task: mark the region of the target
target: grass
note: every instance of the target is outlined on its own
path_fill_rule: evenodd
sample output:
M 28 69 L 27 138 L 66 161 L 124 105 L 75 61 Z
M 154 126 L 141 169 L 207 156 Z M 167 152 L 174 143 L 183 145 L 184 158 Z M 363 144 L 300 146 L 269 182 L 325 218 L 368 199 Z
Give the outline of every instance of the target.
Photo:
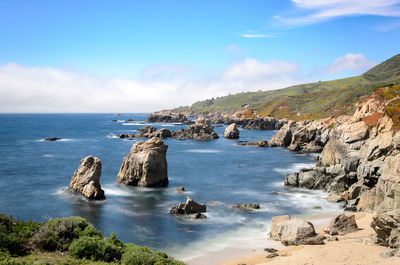
M 196 113 L 203 113 L 216 112 L 231 113 L 239 111 L 247 111 L 246 116 L 251 118 L 257 115 L 264 116 L 272 116 L 282 118 L 288 118 L 296 120 L 317 119 L 344 114 L 351 114 L 354 110 L 354 103 L 367 97 L 372 93 L 378 90 L 379 87 L 400 83 L 400 55 L 397 55 L 373 68 L 364 74 L 359 76 L 335 80 L 298 85 L 278 90 L 251 92 L 240 93 L 223 97 L 214 98 L 196 102 L 192 106 L 180 107 L 173 111 L 192 111 Z M 388 111 L 396 111 L 397 106 L 394 102 L 393 109 Z

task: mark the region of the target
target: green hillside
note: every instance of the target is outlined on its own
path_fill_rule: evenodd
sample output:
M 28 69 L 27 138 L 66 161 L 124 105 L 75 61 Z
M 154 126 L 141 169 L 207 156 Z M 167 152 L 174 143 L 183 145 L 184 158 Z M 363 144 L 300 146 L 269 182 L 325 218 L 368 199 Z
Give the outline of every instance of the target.
M 182 107 L 174 110 L 177 111 L 190 110 L 198 113 L 217 112 L 233 112 L 247 109 L 251 115 L 286 117 L 297 120 L 306 119 L 315 119 L 327 117 L 332 115 L 350 113 L 355 103 L 380 87 L 400 83 L 400 55 L 396 55 L 388 60 L 374 67 L 362 75 L 354 77 L 328 81 L 297 85 L 278 90 L 241 93 L 197 102 L 189 107 Z

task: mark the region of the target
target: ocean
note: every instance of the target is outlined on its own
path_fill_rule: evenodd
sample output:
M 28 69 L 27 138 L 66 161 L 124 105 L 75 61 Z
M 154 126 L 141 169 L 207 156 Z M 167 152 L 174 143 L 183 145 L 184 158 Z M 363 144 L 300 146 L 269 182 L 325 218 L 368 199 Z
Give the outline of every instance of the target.
M 236 145 L 236 140 L 223 139 L 222 135 L 225 126 L 213 129 L 221 136 L 218 140 L 205 141 L 165 139 L 165 143 L 169 146 L 167 154 L 169 185 L 165 188 L 142 188 L 117 185 L 115 180 L 123 159 L 137 139 L 130 141 L 117 138 L 119 133 L 131 133 L 145 125 L 175 130 L 185 126 L 180 124 L 145 124 L 146 114 L 126 114 L 120 117 L 113 114 L 1 114 L 0 119 L 0 212 L 9 214 L 20 220 L 46 221 L 50 218 L 73 216 L 83 216 L 107 237 L 113 232 L 122 240 L 166 251 L 176 257 L 185 261 L 208 252 L 247 242 L 252 238 L 267 238 L 270 218 L 276 215 L 307 215 L 339 210 L 338 204 L 325 202 L 325 192 L 284 188 L 284 174 L 315 165 L 315 155 L 290 152 L 282 148 L 262 148 Z M 80 160 L 88 155 L 97 156 L 103 162 L 101 184 L 106 196 L 106 201 L 89 201 L 77 195 L 65 192 L 71 177 L 79 165 Z M 206 220 L 196 220 L 186 216 L 169 215 L 170 207 L 185 200 L 189 196 L 196 201 L 207 204 Z M 271 138 L 275 131 L 240 130 L 240 141 L 252 141 Z M 234 203 L 259 203 L 262 209 L 251 212 L 231 208 Z M 46 142 L 41 139 L 59 136 L 63 141 Z M 186 192 L 178 193 L 174 190 L 179 186 L 185 186 Z M 309 209 L 319 205 L 322 209 Z M 123 122 L 132 118 L 135 122 Z

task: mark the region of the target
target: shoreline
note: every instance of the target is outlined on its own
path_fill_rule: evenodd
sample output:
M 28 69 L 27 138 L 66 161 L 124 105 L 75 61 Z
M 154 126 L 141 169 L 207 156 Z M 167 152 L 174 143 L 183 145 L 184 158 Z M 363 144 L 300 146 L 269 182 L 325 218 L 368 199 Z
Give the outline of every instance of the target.
M 371 235 L 376 233 L 370 226 L 373 214 L 364 212 L 347 212 L 346 215 L 354 214 L 360 230 L 344 235 L 335 236 L 340 240 L 336 241 L 331 241 L 325 240 L 325 245 L 313 245 L 285 246 L 279 242 L 275 241 L 278 245 L 277 250 L 279 256 L 269 259 L 265 257 L 269 254 L 260 249 L 250 255 L 244 255 L 239 258 L 227 258 L 223 261 L 215 263 L 213 260 L 209 260 L 208 264 L 225 265 L 236 265 L 240 264 L 253 265 L 262 265 L 266 264 L 271 265 L 277 264 L 281 265 L 302 264 L 321 264 L 328 265 L 351 264 L 380 264 L 387 265 L 400 263 L 400 258 L 393 257 L 389 258 L 383 258 L 379 255 L 384 252 L 389 251 L 387 247 L 374 244 Z M 313 223 L 318 233 L 323 233 L 322 229 L 329 223 L 331 217 L 335 216 L 339 213 L 329 213 L 326 214 L 311 216 L 305 219 Z M 269 241 L 266 237 L 265 242 Z

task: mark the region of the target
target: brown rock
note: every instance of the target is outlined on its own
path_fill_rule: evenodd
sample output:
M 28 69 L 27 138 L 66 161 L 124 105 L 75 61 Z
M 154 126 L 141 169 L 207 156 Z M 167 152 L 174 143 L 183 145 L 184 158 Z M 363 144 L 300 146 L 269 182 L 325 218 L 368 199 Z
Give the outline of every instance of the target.
M 146 141 L 140 141 L 135 143 L 132 147 L 128 155 L 124 159 L 117 177 L 117 183 L 120 183 L 144 187 L 165 187 L 168 183 L 166 153 L 168 148 L 161 139 L 156 137 Z
M 224 138 L 233 139 L 238 139 L 240 134 L 238 129 L 236 123 L 232 123 L 232 124 L 228 126 L 225 130 L 223 134 Z
M 104 192 L 101 188 L 100 182 L 101 170 L 102 166 L 101 162 L 97 157 L 89 156 L 81 160 L 79 167 L 74 173 L 71 179 L 68 189 L 73 192 L 77 192 L 90 199 L 95 199 L 99 200 L 101 199 L 105 199 Z
M 332 218 L 330 223 L 326 229 L 325 230 L 326 233 L 332 235 L 343 235 L 347 233 L 353 232 L 358 230 L 358 227 L 355 220 L 355 215 L 352 215 L 348 216 L 344 214 L 341 214 L 337 216 Z
M 172 207 L 170 211 L 170 214 L 195 214 L 199 213 L 206 212 L 206 205 L 199 203 L 193 200 L 188 197 L 186 202 L 185 203 L 181 203 L 177 205 Z

